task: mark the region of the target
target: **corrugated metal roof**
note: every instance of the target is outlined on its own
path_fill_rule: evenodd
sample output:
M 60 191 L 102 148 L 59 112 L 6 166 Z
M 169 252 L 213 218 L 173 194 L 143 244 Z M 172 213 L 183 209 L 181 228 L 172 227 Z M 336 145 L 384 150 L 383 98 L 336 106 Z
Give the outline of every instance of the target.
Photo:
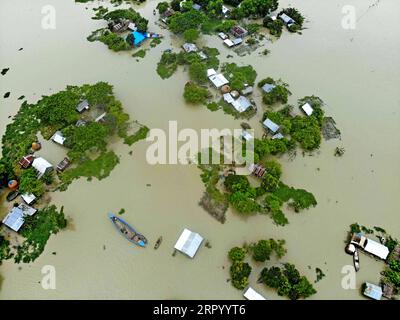
M 249 287 L 248 288 L 243 294 L 246 299 L 251 300 L 266 300 L 263 296 L 254 290 L 253 288 Z
M 268 129 L 274 133 L 278 131 L 279 129 L 279 125 L 278 125 L 269 119 L 268 118 L 263 122 L 263 126 Z
M 7 215 L 3 220 L 3 223 L 10 228 L 15 231 L 18 232 L 24 222 L 23 216 L 23 212 L 20 208 L 16 207 L 14 207 Z
M 366 289 L 364 291 L 364 295 L 373 299 L 377 300 L 381 300 L 382 296 L 382 288 L 379 286 L 366 282 L 365 285 L 366 285 Z
M 175 245 L 175 249 L 187 255 L 191 258 L 193 258 L 198 250 L 203 240 L 203 236 L 202 238 L 198 233 L 193 232 L 188 229 L 185 228 L 182 233 Z
M 313 109 L 309 103 L 305 103 L 302 107 L 301 105 L 302 110 L 309 116 L 311 116 L 312 112 L 313 114 Z

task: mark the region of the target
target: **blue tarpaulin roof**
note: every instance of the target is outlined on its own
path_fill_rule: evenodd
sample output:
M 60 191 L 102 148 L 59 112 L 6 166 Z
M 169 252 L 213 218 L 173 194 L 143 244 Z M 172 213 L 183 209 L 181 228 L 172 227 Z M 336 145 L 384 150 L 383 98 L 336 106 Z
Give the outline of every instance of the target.
M 146 39 L 146 35 L 140 32 L 136 31 L 134 31 L 133 33 L 132 31 L 133 38 L 134 36 L 134 44 L 135 46 L 140 44 L 142 41 Z

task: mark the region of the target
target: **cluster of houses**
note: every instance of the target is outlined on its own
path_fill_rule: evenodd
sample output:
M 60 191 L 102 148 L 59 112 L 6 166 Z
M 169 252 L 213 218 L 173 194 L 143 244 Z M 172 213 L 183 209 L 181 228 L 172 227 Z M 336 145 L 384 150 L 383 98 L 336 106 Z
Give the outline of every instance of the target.
M 160 38 L 163 36 L 155 33 L 147 32 L 142 32 L 138 31 L 136 24 L 129 20 L 123 19 L 117 19 L 108 23 L 108 29 L 114 33 L 121 34 L 129 30 L 129 34 L 125 39 L 135 47 L 140 46 L 142 42 L 148 38 Z
M 233 36 L 232 40 L 229 35 L 221 31 L 218 35 L 223 41 L 224 45 L 230 48 L 237 46 L 243 43 L 244 38 L 248 35 L 248 31 L 244 28 L 241 26 L 237 25 L 233 27 L 232 27 L 229 33 Z
M 18 205 L 13 207 L 2 221 L 6 226 L 15 231 L 18 232 L 24 223 L 24 216 L 33 216 L 38 210 L 32 207 L 37 198 L 34 194 L 20 194 L 23 202 Z M 41 156 L 36 156 L 35 152 L 40 150 L 41 144 L 35 141 L 32 145 L 31 153 L 22 157 L 18 164 L 22 170 L 32 167 L 36 170 L 38 179 L 42 178 L 44 175 L 53 171 L 54 167 L 51 163 Z M 62 161 L 60 161 L 56 167 L 57 172 L 62 172 L 69 167 L 71 163 L 69 158 L 65 157 Z M 61 131 L 56 131 L 51 138 L 52 141 L 63 146 L 66 138 L 62 135 Z M 78 113 L 82 113 L 90 108 L 88 100 L 83 100 L 76 106 L 76 110 Z M 83 120 L 79 120 L 76 124 L 76 126 L 81 126 L 87 123 Z M 16 183 L 14 190 L 19 185 Z M 17 190 L 14 191 L 18 197 Z
M 280 126 L 267 117 L 262 124 L 266 131 L 272 135 L 272 139 L 280 139 L 284 138 L 283 134 L 280 131 Z M 300 108 L 307 116 L 311 116 L 313 112 L 314 111 L 312 107 L 309 103 L 305 103 L 305 104 L 300 107 Z M 276 86 L 272 84 L 265 84 L 262 88 L 263 91 L 267 93 L 271 91 Z

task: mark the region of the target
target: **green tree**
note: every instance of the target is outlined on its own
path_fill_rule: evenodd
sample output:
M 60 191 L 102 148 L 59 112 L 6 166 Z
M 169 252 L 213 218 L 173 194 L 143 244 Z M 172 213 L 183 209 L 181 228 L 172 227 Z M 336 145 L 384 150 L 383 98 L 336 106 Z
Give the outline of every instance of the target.
M 87 151 L 92 151 L 96 152 L 101 151 L 105 151 L 107 144 L 105 140 L 108 135 L 108 131 L 106 127 L 98 122 L 92 122 L 86 125 L 78 127 L 74 126 L 70 126 L 66 128 L 62 131 L 66 139 L 64 144 L 66 147 L 71 149 L 67 154 L 73 159 L 78 159 L 84 156 Z
M 192 80 L 200 84 L 204 84 L 207 83 L 208 80 L 207 75 L 207 66 L 204 64 L 200 62 L 195 62 L 189 66 L 189 75 Z
M 185 86 L 183 95 L 186 102 L 193 104 L 204 104 L 209 94 L 208 90 L 199 86 L 192 82 L 188 82 Z
M 198 29 L 202 22 L 203 22 L 204 18 L 203 14 L 196 10 L 192 9 L 186 12 L 179 12 L 175 13 L 172 17 L 170 17 L 168 21 L 169 29 L 174 33 L 182 33 L 189 29 Z
M 43 195 L 45 191 L 44 184 L 42 180 L 38 179 L 37 173 L 34 168 L 31 167 L 31 168 L 23 170 L 20 178 L 19 189 L 20 193 L 25 194 L 25 193 L 29 194 L 31 193 L 35 195 L 37 197 L 39 197 Z
M 186 42 L 188 42 L 192 43 L 196 41 L 199 37 L 199 31 L 196 29 L 188 29 L 184 31 L 183 36 Z
M 272 252 L 272 248 L 270 242 L 267 240 L 260 240 L 255 244 L 251 246 L 251 250 L 253 255 L 254 260 L 261 262 L 265 262 L 265 261 L 270 259 L 270 256 Z
M 159 13 L 159 14 L 163 14 L 167 11 L 169 7 L 169 3 L 164 1 L 159 3 L 158 4 L 156 8 L 158 9 Z
M 240 262 L 235 262 L 231 265 L 230 269 L 231 281 L 233 286 L 238 289 L 243 290 L 248 284 L 248 278 L 251 273 L 252 269 L 250 265 L 248 263 Z
M 250 184 L 246 176 L 242 175 L 241 175 L 231 174 L 233 175 L 229 175 L 225 178 L 224 183 L 225 187 L 231 192 L 238 192 L 236 191 L 246 192 L 250 186 Z
M 231 261 L 234 262 L 240 262 L 244 261 L 245 256 L 246 254 L 246 250 L 242 248 L 238 247 L 234 247 L 229 251 L 228 255 Z

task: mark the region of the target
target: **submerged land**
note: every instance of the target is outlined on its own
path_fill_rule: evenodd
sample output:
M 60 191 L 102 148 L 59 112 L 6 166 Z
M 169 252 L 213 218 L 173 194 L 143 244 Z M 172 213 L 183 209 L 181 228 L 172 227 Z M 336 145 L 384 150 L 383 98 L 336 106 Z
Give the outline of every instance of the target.
M 279 47 L 279 42 L 301 44 L 312 32 L 318 18 L 307 5 L 294 8 L 282 1 L 259 2 L 244 0 L 239 10 L 231 1 L 185 2 L 182 6 L 179 1 L 151 3 L 131 7 L 130 2 L 112 1 L 109 5 L 98 7 L 96 3 L 77 4 L 79 9 L 90 8 L 82 19 L 95 21 L 87 25 L 87 50 L 95 50 L 117 65 L 122 62 L 124 66 L 116 76 L 97 68 L 92 77 L 110 82 L 119 93 L 114 95 L 112 86 L 105 82 L 90 85 L 59 87 L 60 91 L 44 97 L 35 103 L 24 102 L 14 117 L 7 120 L 2 145 L 2 185 L 14 180 L 21 194 L 33 194 L 38 198 L 36 205 L 39 211 L 24 223 L 18 237 L 3 225 L 0 256 L 6 269 L 5 283 L 14 265 L 10 261 L 31 263 L 51 249 L 46 249 L 46 242 L 54 243 L 52 259 L 64 259 L 65 245 L 59 253 L 55 238 L 72 237 L 79 232 L 87 232 L 90 220 L 82 221 L 82 211 L 89 212 L 94 219 L 103 219 L 105 207 L 118 212 L 146 230 L 153 242 L 163 233 L 163 244 L 157 253 L 136 251 L 135 263 L 159 264 L 161 260 L 167 269 L 177 267 L 184 272 L 204 267 L 200 279 L 212 279 L 226 295 L 236 297 L 249 285 L 264 295 L 293 299 L 326 297 L 339 298 L 347 294 L 332 271 L 339 273 L 337 262 L 347 258 L 337 235 L 325 239 L 320 245 L 337 248 L 332 256 L 323 250 L 300 254 L 299 245 L 316 246 L 316 239 L 325 233 L 319 215 L 329 213 L 343 234 L 349 224 L 355 221 L 364 224 L 365 217 L 351 212 L 346 219 L 338 220 L 333 217 L 349 210 L 330 184 L 329 172 L 336 166 L 343 169 L 358 147 L 339 138 L 349 129 L 340 111 L 340 104 L 319 82 L 299 88 L 299 79 L 282 67 L 270 70 L 272 61 L 278 62 L 288 58 Z M 137 161 L 146 153 L 143 142 L 128 150 L 128 146 L 145 138 L 149 128 L 129 119 L 129 114 L 137 114 L 151 127 L 158 127 L 162 121 L 154 121 L 151 115 L 165 119 L 181 119 L 183 127 L 193 115 L 201 115 L 196 124 L 190 119 L 188 125 L 201 128 L 202 123 L 255 129 L 254 168 L 249 177 L 235 174 L 235 165 L 198 165 L 187 178 L 175 172 L 173 177 Z M 33 167 L 21 168 L 20 160 L 29 155 L 42 156 L 32 143 L 41 144 L 44 150 L 57 133 L 62 137 L 65 154 L 56 153 L 57 162 L 68 156 L 68 168 L 39 176 Z M 185 257 L 171 257 L 171 249 L 178 233 L 184 226 L 195 230 L 207 238 L 194 261 L 185 262 Z M 392 254 L 382 281 L 392 287 L 390 298 L 396 297 L 398 286 L 397 258 Z M 152 191 L 154 186 L 165 187 L 163 176 L 176 181 L 178 191 L 186 183 L 193 194 L 182 199 L 184 193 L 178 192 L 174 206 L 171 192 Z M 93 248 L 103 248 L 92 256 L 94 260 L 110 257 L 107 228 L 101 223 L 99 236 Z M 95 196 L 82 201 L 73 185 L 89 190 L 105 177 L 103 199 Z M 167 294 L 185 297 L 210 297 L 198 292 L 192 296 L 177 285 L 172 289 L 164 288 L 156 290 L 147 297 L 163 297 Z M 213 277 L 200 261 L 207 255 L 217 261 L 218 273 Z M 172 213 L 167 219 L 170 227 L 154 226 L 154 221 L 166 211 Z M 355 297 L 361 296 L 360 286 L 367 280 L 379 284 L 371 269 L 368 278 L 357 285 Z M 90 107 L 81 114 L 75 108 L 85 100 Z M 133 191 L 135 200 L 126 202 L 120 192 L 123 185 L 122 195 Z M 15 66 L 3 68 L 3 80 L 12 74 Z M 140 294 L 122 290 L 122 296 L 144 298 Z M 329 296 L 327 286 L 336 286 L 336 297 Z M 121 85 L 120 76 L 126 79 L 121 87 L 132 94 L 122 93 L 117 84 Z M 135 278 L 129 280 L 146 286 L 151 280 L 142 281 Z M 76 291 L 72 286 L 66 295 L 73 298 Z M 258 226 L 255 235 L 245 226 Z M 231 239 L 221 244 L 222 233 Z M 125 104 L 134 105 L 129 112 L 124 111 Z M 123 165 L 135 161 L 136 169 Z M 134 69 L 138 69 L 144 80 L 140 81 Z M 104 297 L 109 295 L 99 292 L 92 297 Z M 152 90 L 154 82 L 164 89 Z M 175 98 L 167 103 L 165 98 L 170 94 Z M 92 267 L 100 276 L 102 267 Z M 13 89 L 21 98 L 26 93 Z M 109 297 L 121 297 L 117 290 Z M 281 15 L 293 17 L 293 23 Z M 117 254 L 125 258 L 121 247 Z M 55 157 L 44 152 L 43 157 Z M 30 274 L 28 270 L 16 273 Z M 8 295 L 3 286 L 2 295 Z M 159 96 L 155 101 L 146 99 Z M 392 252 L 397 245 L 390 245 Z

